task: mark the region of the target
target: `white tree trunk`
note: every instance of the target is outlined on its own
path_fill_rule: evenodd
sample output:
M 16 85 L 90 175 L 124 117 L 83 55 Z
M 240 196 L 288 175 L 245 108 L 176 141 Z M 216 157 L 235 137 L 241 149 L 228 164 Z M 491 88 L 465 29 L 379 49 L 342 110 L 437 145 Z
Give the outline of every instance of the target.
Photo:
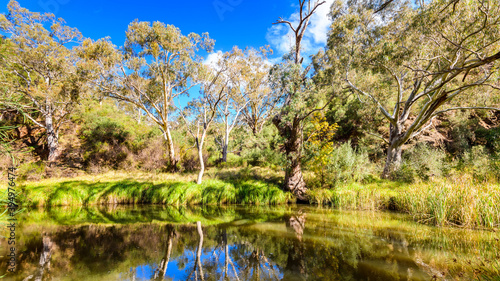
M 176 170 L 176 166 L 178 161 L 175 155 L 175 151 L 173 141 L 170 130 L 168 125 L 167 124 L 164 128 L 165 135 L 164 133 L 164 135 L 167 142 L 167 146 L 169 155 L 169 159 L 171 167 L 174 170 Z
M 391 124 L 390 127 L 390 131 L 389 146 L 387 152 L 387 156 L 385 166 L 383 171 L 382 178 L 389 178 L 393 172 L 397 170 L 400 166 L 402 161 L 402 146 L 403 144 L 401 140 L 402 135 L 400 126 L 395 126 Z
M 225 129 L 225 133 L 223 142 L 222 153 L 222 162 L 227 162 L 228 147 L 229 139 L 229 128 L 228 124 L 226 124 Z
M 197 184 L 201 184 L 202 183 L 202 179 L 204 172 L 205 167 L 204 163 L 203 154 L 203 145 L 205 136 L 205 132 L 204 132 L 201 137 L 201 140 L 197 140 L 198 144 L 198 155 L 200 163 L 200 169 L 197 180 Z
M 52 114 L 49 110 L 45 116 L 45 125 L 47 137 L 47 142 L 49 154 L 48 157 L 48 162 L 52 162 L 56 161 L 59 155 L 58 133 L 56 131 L 53 124 L 53 119 Z

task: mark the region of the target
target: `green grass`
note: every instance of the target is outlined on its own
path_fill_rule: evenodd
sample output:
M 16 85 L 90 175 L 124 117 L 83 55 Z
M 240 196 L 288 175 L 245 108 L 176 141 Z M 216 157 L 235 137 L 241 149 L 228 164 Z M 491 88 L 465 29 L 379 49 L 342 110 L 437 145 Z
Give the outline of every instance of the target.
M 455 226 L 469 228 L 475 228 L 496 229 L 500 228 L 500 187 L 497 183 L 481 182 L 476 181 L 471 177 L 467 175 L 452 179 L 442 179 L 438 181 L 412 184 L 379 180 L 373 183 L 363 185 L 355 183 L 328 190 L 324 189 L 310 190 L 309 194 L 312 203 L 331 205 L 340 209 L 363 210 L 392 210 L 410 214 L 417 222 L 440 226 Z
M 337 208 L 353 210 L 378 210 L 391 209 L 393 204 L 394 198 L 398 196 L 398 194 L 408 186 L 398 182 L 385 181 L 379 180 L 378 181 L 368 184 L 353 183 L 332 189 L 320 189 L 310 190 L 308 194 L 310 197 L 312 204 L 331 205 Z
M 27 182 L 21 185 L 20 201 L 26 206 L 54 206 L 108 204 L 160 204 L 177 206 L 182 205 L 212 205 L 235 204 L 274 205 L 294 202 L 293 196 L 279 188 L 281 175 L 275 172 L 259 168 L 230 169 L 208 171 L 206 178 L 200 186 L 194 183 L 195 174 L 164 174 L 112 172 L 96 176 L 82 176 L 71 180 L 65 179 L 48 179 L 37 183 Z M 410 184 L 376 179 L 367 184 L 353 183 L 342 185 L 333 189 L 311 189 L 308 194 L 312 204 L 329 205 L 339 209 L 358 210 L 392 210 L 409 214 L 418 222 L 441 226 L 455 226 L 469 228 L 500 229 L 500 185 L 491 183 L 475 181 L 471 176 L 461 176 L 457 178 Z
M 72 180 L 45 180 L 38 183 L 26 182 L 21 187 L 21 200 L 24 206 L 71 206 L 101 204 L 138 204 L 195 205 L 248 204 L 283 204 L 294 201 L 291 195 L 283 191 L 275 184 L 256 179 L 239 178 L 233 179 L 205 179 L 202 184 L 198 185 L 183 178 L 177 179 L 156 180 L 148 179 L 144 181 L 132 178 L 125 178 L 118 176 L 112 176 L 108 178 L 101 176 L 93 179 L 83 177 Z
M 496 184 L 485 182 L 477 182 L 466 176 L 455 178 L 453 182 L 447 181 L 425 184 L 427 185 L 413 185 L 408 188 L 405 193 L 400 195 L 397 199 L 397 203 L 398 209 L 412 215 L 416 220 L 429 223 L 440 226 L 449 225 L 472 228 L 488 228 L 492 229 L 500 227 L 500 187 Z

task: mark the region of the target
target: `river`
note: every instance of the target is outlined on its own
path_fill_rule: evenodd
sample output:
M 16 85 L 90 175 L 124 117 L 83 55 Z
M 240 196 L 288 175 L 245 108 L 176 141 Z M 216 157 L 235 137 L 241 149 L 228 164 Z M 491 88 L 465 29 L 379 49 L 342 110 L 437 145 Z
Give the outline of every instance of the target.
M 19 226 L 16 230 L 16 272 L 5 275 L 4 280 L 477 280 L 488 278 L 498 281 L 500 245 L 498 232 L 432 227 L 415 222 L 406 215 L 384 212 L 344 211 L 326 208 L 296 205 L 278 206 L 218 206 L 189 207 L 105 205 L 72 208 L 66 207 L 26 210 L 18 215 Z M 0 239 L 2 265 L 7 265 L 8 246 L 6 239 Z

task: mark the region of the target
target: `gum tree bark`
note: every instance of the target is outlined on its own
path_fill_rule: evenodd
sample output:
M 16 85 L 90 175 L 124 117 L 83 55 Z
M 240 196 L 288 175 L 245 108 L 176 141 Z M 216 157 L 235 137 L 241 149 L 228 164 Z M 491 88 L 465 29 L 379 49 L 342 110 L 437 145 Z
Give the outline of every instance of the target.
M 196 138 L 196 144 L 198 151 L 198 155 L 200 164 L 200 168 L 197 179 L 197 184 L 201 184 L 202 183 L 202 179 L 204 172 L 205 168 L 203 156 L 203 147 L 204 141 L 206 134 L 207 129 L 205 129 L 209 126 L 204 126 L 203 132 L 200 138 L 201 139 Z
M 53 122 L 52 114 L 50 113 L 49 113 L 45 115 L 45 125 L 47 136 L 47 142 L 49 154 L 48 157 L 48 161 L 51 162 L 57 161 L 56 160 L 60 153 L 59 148 L 58 137 L 58 133 L 54 127 Z
M 203 149 L 204 141 L 210 125 L 217 115 L 218 105 L 222 99 L 227 85 L 227 81 L 221 84 L 219 78 L 224 69 L 221 69 L 213 76 L 210 83 L 202 87 L 201 96 L 198 100 L 191 102 L 186 111 L 192 110 L 197 116 L 193 122 L 188 121 L 183 112 L 181 110 L 180 114 L 186 125 L 188 132 L 194 139 L 198 154 L 200 165 L 200 170 L 197 179 L 197 184 L 201 184 L 205 168 L 203 156 Z M 192 127 L 196 126 L 196 132 Z
M 306 196 L 307 189 L 306 184 L 303 178 L 301 167 L 301 148 L 302 140 L 300 128 L 300 121 L 297 117 L 291 124 L 289 123 L 284 124 L 278 114 L 273 120 L 274 125 L 278 128 L 279 134 L 285 139 L 284 145 L 283 146 L 287 162 L 287 166 L 285 172 L 285 190 L 289 191 L 295 195 L 300 200 L 307 201 L 307 194 Z
M 395 126 L 391 124 L 390 127 L 390 136 L 387 151 L 387 157 L 382 176 L 384 178 L 388 178 L 392 171 L 397 170 L 400 166 L 402 161 L 402 157 L 401 136 L 401 130 L 399 126 Z

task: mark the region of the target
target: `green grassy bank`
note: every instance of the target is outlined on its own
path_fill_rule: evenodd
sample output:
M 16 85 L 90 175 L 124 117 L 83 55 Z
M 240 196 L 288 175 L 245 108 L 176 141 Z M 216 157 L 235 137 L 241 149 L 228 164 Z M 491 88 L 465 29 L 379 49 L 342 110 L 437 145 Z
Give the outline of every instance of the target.
M 221 204 L 284 204 L 293 201 L 292 195 L 281 190 L 277 185 L 260 179 L 244 178 L 233 180 L 222 178 L 213 178 L 204 180 L 202 184 L 198 185 L 191 179 L 192 175 L 179 176 L 169 175 L 150 175 L 143 173 L 136 173 L 130 174 L 113 172 L 97 176 L 84 176 L 71 179 L 49 179 L 36 182 L 26 182 L 20 185 L 20 201 L 25 206 L 60 206 L 106 204 L 155 204 L 178 205 Z
M 355 183 L 328 190 L 321 189 L 317 190 L 311 190 L 309 194 L 312 202 L 318 204 L 328 204 L 338 208 L 361 210 L 392 210 L 409 214 L 417 221 L 428 224 L 442 226 L 448 225 L 460 227 L 496 229 L 500 229 L 500 186 L 496 183 L 474 181 L 472 177 L 466 175 L 453 179 L 444 179 L 428 182 L 411 184 L 386 181 L 379 181 L 364 185 Z
M 25 182 L 20 184 L 20 201 L 25 206 L 54 206 L 77 205 L 113 204 L 215 205 L 220 204 L 281 204 L 294 203 L 293 197 L 279 188 L 279 176 L 269 171 L 253 169 L 248 171 L 242 170 L 228 170 L 210 174 L 200 186 L 194 183 L 194 174 L 183 175 L 113 172 L 95 176 L 84 176 L 73 178 L 49 179 L 38 182 Z M 453 180 L 445 179 L 422 183 L 411 184 L 380 180 L 365 184 L 355 183 L 347 184 L 331 189 L 317 189 L 308 191 L 312 204 L 330 205 L 336 208 L 354 210 L 391 210 L 409 214 L 416 220 L 423 223 L 442 226 L 447 225 L 470 228 L 500 229 L 500 185 L 492 183 L 474 181 L 471 177 L 463 176 Z

